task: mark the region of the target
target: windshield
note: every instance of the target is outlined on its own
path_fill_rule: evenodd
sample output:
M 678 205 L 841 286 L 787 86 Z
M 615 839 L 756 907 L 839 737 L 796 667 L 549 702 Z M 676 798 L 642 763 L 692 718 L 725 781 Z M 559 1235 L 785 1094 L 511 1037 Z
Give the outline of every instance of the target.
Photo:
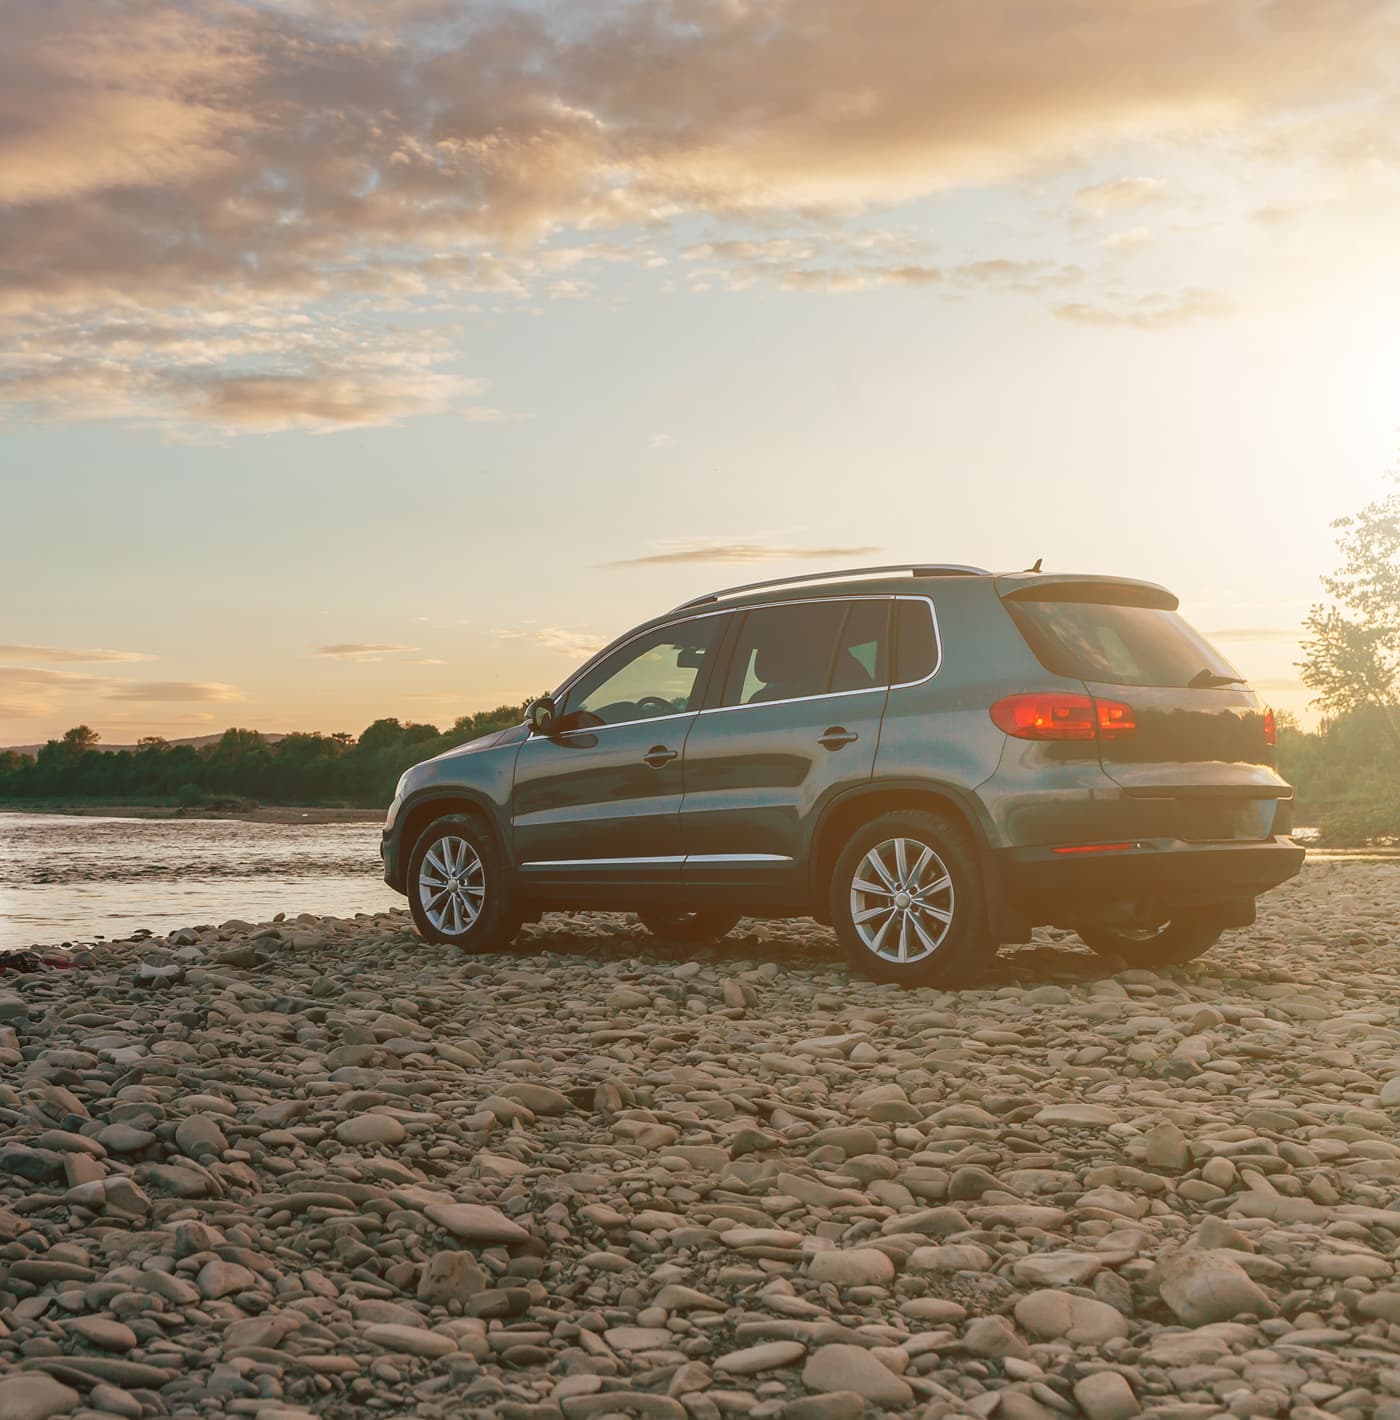
M 1165 687 L 1201 686 L 1202 671 L 1222 680 L 1240 680 L 1237 670 L 1176 612 L 1151 607 L 1111 605 L 1080 601 L 1015 601 L 1003 602 L 1042 665 L 1055 675 L 1110 684 Z

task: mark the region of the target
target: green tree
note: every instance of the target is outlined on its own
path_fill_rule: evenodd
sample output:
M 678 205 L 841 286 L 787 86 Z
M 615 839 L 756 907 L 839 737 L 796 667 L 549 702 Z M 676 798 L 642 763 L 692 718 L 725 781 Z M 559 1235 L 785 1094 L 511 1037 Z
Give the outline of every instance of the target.
M 1315 692 L 1314 702 L 1333 717 L 1368 707 L 1395 755 L 1400 756 L 1400 601 L 1400 469 L 1386 475 L 1394 490 L 1371 502 L 1356 515 L 1334 521 L 1343 562 L 1339 571 L 1320 580 L 1330 601 L 1314 605 L 1305 621 L 1304 660 L 1299 664 L 1304 683 Z

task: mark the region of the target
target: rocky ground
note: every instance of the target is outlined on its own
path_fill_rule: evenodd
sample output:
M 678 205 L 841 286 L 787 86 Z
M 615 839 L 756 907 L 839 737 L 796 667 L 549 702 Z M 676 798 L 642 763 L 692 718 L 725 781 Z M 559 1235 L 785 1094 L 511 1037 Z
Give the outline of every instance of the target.
M 807 924 L 753 924 L 721 953 L 653 942 L 625 918 L 549 918 L 509 955 L 472 960 L 416 941 L 402 916 L 195 928 L 163 941 L 101 947 L 76 968 L 0 979 L 0 1420 L 56 1415 L 529 1417 L 766 1417 L 825 1420 L 885 1412 L 1014 1420 L 1252 1417 L 1400 1420 L 1400 864 L 1312 865 L 1200 964 L 1164 974 L 1119 970 L 1057 933 L 1001 957 L 974 990 L 900 992 L 846 976 L 828 934 Z

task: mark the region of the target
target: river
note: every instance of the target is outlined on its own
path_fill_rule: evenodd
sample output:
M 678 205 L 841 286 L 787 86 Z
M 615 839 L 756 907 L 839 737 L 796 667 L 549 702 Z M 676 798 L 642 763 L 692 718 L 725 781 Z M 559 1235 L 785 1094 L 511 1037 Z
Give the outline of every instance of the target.
M 157 935 L 190 925 L 215 924 L 235 918 L 254 923 L 305 912 L 342 917 L 403 907 L 406 901 L 382 882 L 378 823 L 284 824 L 223 820 L 98 817 L 0 812 L 0 950 L 127 938 L 143 927 Z M 1333 851 L 1310 849 L 1308 861 L 1396 859 L 1400 849 Z
M 237 919 L 261 923 L 280 913 L 346 916 L 404 906 L 404 899 L 383 884 L 378 849 L 379 827 L 376 823 L 274 824 L 231 820 L 111 818 L 0 812 L 0 951 L 30 946 L 126 938 L 143 927 L 158 935 L 185 926 Z

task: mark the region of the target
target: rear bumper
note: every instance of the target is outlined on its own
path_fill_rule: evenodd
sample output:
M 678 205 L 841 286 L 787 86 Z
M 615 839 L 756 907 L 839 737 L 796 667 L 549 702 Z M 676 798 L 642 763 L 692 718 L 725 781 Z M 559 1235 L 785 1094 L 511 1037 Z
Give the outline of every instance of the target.
M 1127 849 L 1104 852 L 1062 852 L 1051 846 L 1003 850 L 998 856 L 1002 883 L 1013 899 L 1037 921 L 1067 923 L 1101 906 L 1115 903 L 1162 904 L 1170 908 L 1206 908 L 1251 899 L 1298 874 L 1306 852 L 1285 835 L 1264 840 L 1195 843 L 1174 839 L 1139 840 Z

